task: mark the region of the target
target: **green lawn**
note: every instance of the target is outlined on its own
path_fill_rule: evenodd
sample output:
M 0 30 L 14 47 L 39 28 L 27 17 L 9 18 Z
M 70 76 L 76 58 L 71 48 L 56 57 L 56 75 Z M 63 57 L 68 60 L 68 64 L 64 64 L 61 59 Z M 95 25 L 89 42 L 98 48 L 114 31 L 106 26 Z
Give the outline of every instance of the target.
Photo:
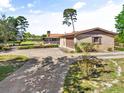
M 124 59 L 110 59 L 108 60 L 104 60 L 105 64 L 106 62 L 105 69 L 106 71 L 110 71 L 108 72 L 104 72 L 104 73 L 102 72 L 100 76 L 97 78 L 92 78 L 88 79 L 88 80 L 83 78 L 83 74 L 79 68 L 79 65 L 76 63 L 75 63 L 71 65 L 67 75 L 65 79 L 64 88 L 64 92 L 62 93 L 92 93 L 97 90 L 98 91 L 100 91 L 97 93 L 124 93 Z M 118 66 L 119 66 L 120 66 L 122 70 L 121 75 L 122 76 L 118 76 L 117 74 L 117 70 Z M 113 62 L 114 61 L 115 61 L 119 64 L 118 65 L 117 67 Z M 116 83 L 111 83 L 115 81 Z M 109 85 L 112 87 L 108 87 Z M 116 82 L 117 80 L 118 82 Z M 112 84 L 112 86 L 111 85 Z
M 25 62 L 29 59 L 25 56 L 11 55 L 0 55 L 0 81 L 4 79 L 12 73 L 22 66 L 24 63 Z M 19 64 L 16 64 L 17 63 Z
M 21 55 L 0 55 L 0 62 L 5 62 L 6 60 L 6 62 L 10 60 L 13 60 L 22 62 L 27 60 L 29 59 L 25 56 Z

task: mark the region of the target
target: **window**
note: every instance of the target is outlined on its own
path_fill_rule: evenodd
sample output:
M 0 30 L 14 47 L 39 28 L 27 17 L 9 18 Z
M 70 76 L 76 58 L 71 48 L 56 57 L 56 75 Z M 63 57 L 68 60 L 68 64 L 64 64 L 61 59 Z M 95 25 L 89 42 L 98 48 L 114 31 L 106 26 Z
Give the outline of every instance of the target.
M 101 37 L 94 37 L 92 38 L 93 44 L 101 44 Z

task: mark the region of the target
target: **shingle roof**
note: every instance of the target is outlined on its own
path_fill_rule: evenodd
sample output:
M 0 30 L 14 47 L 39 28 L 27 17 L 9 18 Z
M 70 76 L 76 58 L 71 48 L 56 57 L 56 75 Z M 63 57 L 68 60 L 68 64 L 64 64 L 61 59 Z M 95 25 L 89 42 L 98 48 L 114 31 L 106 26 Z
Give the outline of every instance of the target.
M 96 30 L 100 30 L 106 33 L 113 35 L 117 35 L 117 33 L 111 31 L 98 27 L 94 28 L 88 29 L 85 30 L 77 31 L 71 33 L 67 33 L 62 36 L 62 37 L 67 36 L 74 36 L 74 33 L 77 37 L 77 35 L 82 34 Z

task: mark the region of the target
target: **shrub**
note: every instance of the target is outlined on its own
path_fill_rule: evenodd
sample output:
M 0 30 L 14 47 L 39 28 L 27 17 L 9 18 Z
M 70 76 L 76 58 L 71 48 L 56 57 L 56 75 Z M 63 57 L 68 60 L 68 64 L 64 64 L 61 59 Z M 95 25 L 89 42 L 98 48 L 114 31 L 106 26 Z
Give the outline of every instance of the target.
M 120 51 L 124 51 L 124 48 L 116 47 L 115 46 L 115 50 Z
M 4 46 L 5 45 L 0 45 L 0 50 L 2 50 Z
M 11 47 L 6 46 L 1 49 L 6 51 L 8 50 L 11 50 Z
M 82 51 L 78 45 L 79 44 L 75 44 L 75 48 L 76 52 L 79 52 L 77 53 L 81 52 L 82 52 Z
M 47 45 L 33 45 L 23 46 L 19 46 L 18 49 L 27 49 L 40 48 L 55 48 L 60 46 L 56 44 L 49 44 Z
M 42 47 L 47 48 L 55 48 L 60 46 L 56 44 L 47 44 L 49 45 L 45 45 Z
M 89 43 L 81 43 L 79 46 L 81 50 L 87 52 L 91 52 L 96 51 L 93 44 Z
M 19 46 L 18 49 L 31 49 L 35 47 L 31 45 L 29 46 Z
M 106 49 L 111 52 L 114 50 L 111 48 Z
M 4 51 L 11 50 L 11 47 L 7 45 L 2 45 L 4 44 L 0 45 L 0 50 Z

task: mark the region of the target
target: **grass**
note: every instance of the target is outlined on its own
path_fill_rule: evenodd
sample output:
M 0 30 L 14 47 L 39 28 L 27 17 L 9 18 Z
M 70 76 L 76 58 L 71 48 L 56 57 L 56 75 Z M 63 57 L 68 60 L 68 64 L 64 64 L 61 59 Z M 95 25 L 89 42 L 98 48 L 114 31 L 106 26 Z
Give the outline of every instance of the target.
M 124 51 L 124 48 L 118 47 L 116 47 L 115 50 L 120 51 Z
M 20 43 L 22 44 L 20 45 L 34 45 L 36 43 L 32 41 L 24 41 Z
M 29 59 L 25 56 L 19 55 L 0 55 L 0 62 L 7 62 L 5 61 L 13 60 L 23 62 L 28 60 Z
M 44 43 L 40 41 L 22 41 L 20 45 L 40 45 Z
M 102 92 L 103 93 L 124 93 L 124 59 L 113 59 L 113 60 L 118 62 L 119 66 L 121 66 L 122 70 L 122 74 L 121 72 L 122 76 L 115 78 L 121 81 L 120 82 L 116 84 L 115 84 L 110 88 L 109 88 Z
M 11 73 L 16 70 L 15 69 L 13 66 L 9 65 L 7 66 L 0 66 L 0 81 L 4 79 L 6 77 Z
M 111 59 L 107 60 L 103 60 L 105 61 L 107 65 L 105 65 L 105 70 L 107 71 L 111 71 L 109 72 L 105 72 L 100 75 L 100 77 L 96 78 L 90 78 L 89 80 L 83 79 L 83 75 L 81 71 L 80 71 L 77 63 L 75 63 L 71 65 L 67 75 L 65 79 L 64 88 L 64 92 L 62 93 L 93 93 L 95 89 L 96 90 L 100 90 L 99 91 L 102 89 L 103 89 L 101 92 L 97 92 L 100 93 L 124 93 L 124 59 Z M 121 65 L 122 71 L 121 76 L 117 76 L 117 66 L 111 61 L 115 61 L 117 62 L 120 67 Z M 110 85 L 113 80 L 118 80 L 120 81 L 115 84 L 113 84 L 113 86 L 108 88 L 107 86 L 104 86 L 103 87 L 102 82 L 110 83 Z M 105 88 L 105 90 L 104 90 L 103 88 Z
M 0 81 L 1 81 L 11 74 L 12 73 L 22 66 L 24 63 L 25 62 L 29 59 L 25 56 L 19 55 L 21 56 L 17 55 L 0 55 Z M 20 63 L 21 64 L 16 64 L 16 63 Z
M 124 93 L 124 82 L 122 83 L 116 84 L 112 86 L 112 87 L 107 89 L 103 92 L 101 93 Z

